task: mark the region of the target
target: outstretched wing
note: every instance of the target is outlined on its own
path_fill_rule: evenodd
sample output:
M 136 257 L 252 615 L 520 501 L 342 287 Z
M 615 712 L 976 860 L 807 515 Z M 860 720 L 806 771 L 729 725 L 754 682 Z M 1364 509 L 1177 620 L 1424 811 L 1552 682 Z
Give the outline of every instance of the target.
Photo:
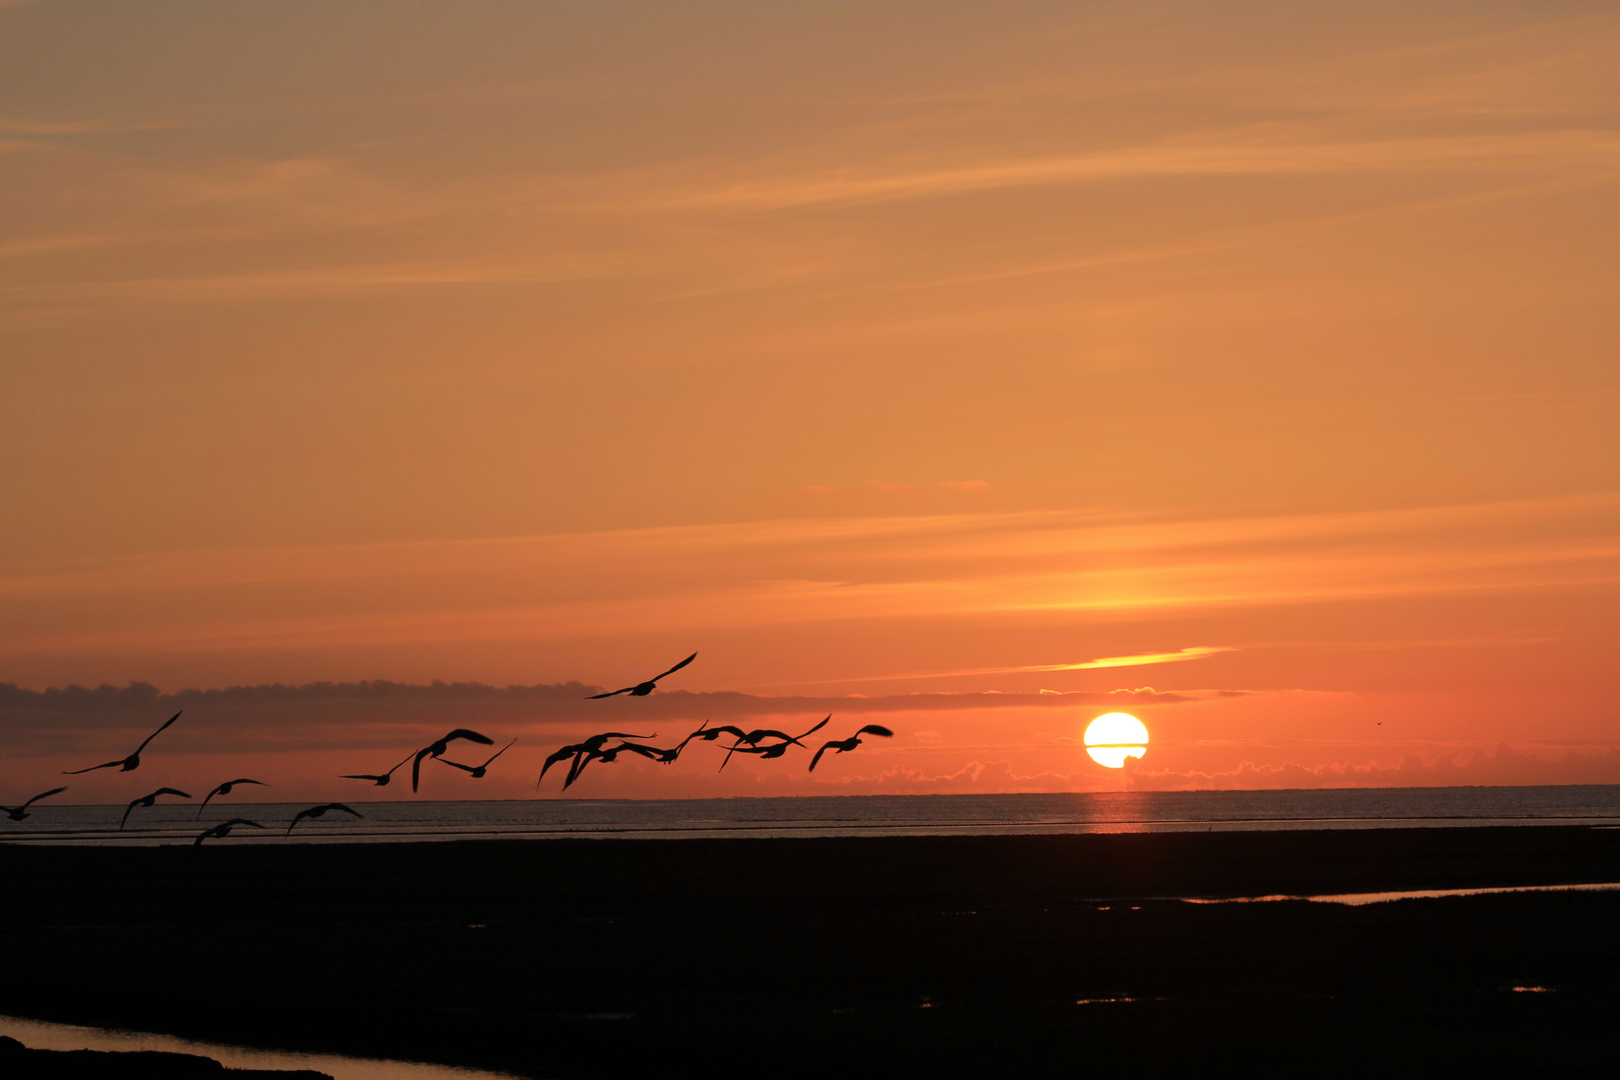
M 841 743 L 837 741 L 831 741 L 824 744 L 815 754 L 809 767 L 809 771 L 813 772 L 816 766 L 823 755 L 828 749 L 841 746 Z
M 376 782 L 382 780 L 384 776 L 368 774 L 341 774 L 338 778 L 364 779 Z
M 33 797 L 28 800 L 18 809 L 25 809 L 33 803 L 45 798 L 58 794 L 63 791 L 67 790 L 66 786 L 62 786 L 40 794 Z
M 563 786 L 565 790 L 576 781 L 586 765 L 597 755 L 587 750 L 581 750 L 575 754 L 567 777 Z
M 856 732 L 856 736 L 868 734 L 881 737 L 892 737 L 895 733 L 888 728 L 880 725 L 872 724 L 861 728 Z
M 460 769 L 464 771 L 471 772 L 476 771 L 476 767 L 471 766 L 456 762 L 441 757 L 436 760 L 443 764 Z
M 650 759 L 662 756 L 671 752 L 633 742 L 623 742 L 615 749 L 630 751 Z
M 515 736 L 511 741 L 489 758 L 482 767 L 486 768 L 495 760 L 503 754 L 518 740 Z
M 170 794 L 189 799 L 191 797 L 189 794 L 174 788 L 162 787 L 152 794 L 154 798 L 166 794 Z
M 182 713 L 178 712 L 162 725 L 145 740 L 140 745 L 135 752 L 136 755 L 143 751 L 150 742 L 159 734 L 176 721 Z
M 587 696 L 586 700 L 593 700 L 611 697 L 630 692 L 636 688 L 632 686 L 609 692 Z
M 695 652 L 666 671 L 647 681 L 654 683 L 683 668 L 695 660 L 697 653 Z
M 416 752 L 414 758 L 412 769 L 412 791 L 416 793 L 419 789 L 420 769 L 420 765 L 424 757 L 428 756 L 432 747 L 426 747 Z
M 546 759 L 538 780 L 543 780 L 545 774 L 552 766 L 573 756 L 579 752 L 579 748 L 577 744 L 560 748 Z
M 101 769 L 121 767 L 126 759 L 120 759 L 120 760 L 109 762 L 79 770 L 69 771 L 64 771 L 61 775 L 78 775 Z
M 831 713 L 827 717 L 813 727 L 796 738 L 790 738 L 789 741 L 796 742 L 813 734 L 818 731 L 829 723 L 831 718 Z
M 235 779 L 227 782 L 229 785 L 252 784 L 262 786 L 270 786 L 254 779 L 245 778 Z
M 723 725 L 709 730 L 713 734 L 706 734 L 706 738 L 711 740 L 715 739 L 721 734 L 730 734 L 739 740 L 745 740 L 747 734 L 737 727 L 733 725 Z
M 349 814 L 357 818 L 363 817 L 363 815 L 345 804 L 337 803 L 329 803 L 320 808 L 323 812 L 330 811 L 341 811 Z
M 493 739 L 470 729 L 455 729 L 439 740 L 447 743 L 459 739 L 486 745 L 493 745 Z
M 144 799 L 139 798 L 129 803 L 125 813 L 121 820 L 119 828 L 121 832 L 127 823 L 128 818 L 136 806 L 142 803 Z

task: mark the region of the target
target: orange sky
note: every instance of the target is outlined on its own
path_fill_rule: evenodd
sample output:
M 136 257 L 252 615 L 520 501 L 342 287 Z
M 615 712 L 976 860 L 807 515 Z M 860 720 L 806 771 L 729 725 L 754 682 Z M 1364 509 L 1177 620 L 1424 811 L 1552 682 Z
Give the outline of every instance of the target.
M 662 736 L 709 715 L 890 723 L 900 736 L 804 774 L 802 762 L 600 769 L 584 796 L 1485 782 L 1620 782 L 1620 303 L 1620 13 L 1605 3 L 1301 4 L 87 4 L 0 1 L 0 679 L 24 689 L 146 681 L 164 690 L 333 682 L 625 685 L 700 649 L 666 697 L 603 707 L 614 724 L 656 718 Z M 168 773 L 82 781 L 76 798 L 113 801 L 252 761 L 292 795 L 329 793 L 329 773 L 385 767 L 433 728 L 474 720 L 520 740 L 509 776 L 436 786 L 434 797 L 527 795 L 545 750 L 596 727 L 568 693 L 463 691 L 369 696 L 355 689 L 187 697 Z M 94 705 L 0 693 L 0 792 L 13 797 L 56 768 L 104 759 L 166 717 L 167 699 Z M 1112 701 L 1148 722 L 1153 749 L 1129 778 L 1091 764 L 1077 736 Z

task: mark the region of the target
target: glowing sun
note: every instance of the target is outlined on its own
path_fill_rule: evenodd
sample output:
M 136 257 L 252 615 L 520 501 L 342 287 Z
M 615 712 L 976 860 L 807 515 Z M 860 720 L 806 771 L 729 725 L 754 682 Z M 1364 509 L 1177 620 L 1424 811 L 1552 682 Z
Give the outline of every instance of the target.
M 1086 728 L 1084 739 L 1089 756 L 1098 763 L 1109 768 L 1122 768 L 1128 757 L 1142 758 L 1145 753 L 1150 734 L 1140 720 L 1126 713 L 1116 712 L 1097 717 Z

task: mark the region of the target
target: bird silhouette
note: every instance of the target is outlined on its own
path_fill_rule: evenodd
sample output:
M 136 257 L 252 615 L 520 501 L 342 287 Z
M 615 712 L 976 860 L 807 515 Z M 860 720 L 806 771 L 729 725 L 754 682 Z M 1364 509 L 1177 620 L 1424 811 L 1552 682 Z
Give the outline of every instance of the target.
M 688 743 L 700 733 L 695 731 L 675 747 L 666 749 L 648 746 L 644 744 L 633 742 L 624 742 L 616 749 L 622 751 L 630 751 L 662 764 L 670 764 L 674 762 Z
M 341 811 L 349 814 L 357 818 L 363 817 L 363 815 L 344 804 L 338 803 L 329 803 L 308 808 L 297 813 L 289 826 L 285 835 L 289 835 L 299 822 L 307 818 L 312 819 L 318 819 L 330 811 Z
M 695 652 L 666 671 L 644 682 L 617 690 L 600 694 L 587 696 L 588 700 L 601 699 L 628 693 L 632 696 L 646 696 L 653 692 L 658 681 L 683 668 L 695 660 L 697 653 Z
M 338 778 L 366 779 L 374 782 L 374 786 L 386 786 L 390 783 L 392 774 L 416 755 L 414 750 L 387 772 L 383 774 L 348 774 L 342 775 Z
M 158 797 L 166 794 L 170 794 L 189 799 L 190 795 L 180 790 L 167 787 L 162 787 L 151 793 L 136 799 L 129 803 L 120 825 L 120 831 L 122 831 L 131 813 L 137 806 L 149 808 L 154 805 Z
M 209 792 L 199 807 L 197 817 L 199 818 L 210 800 L 216 795 L 226 795 L 230 794 L 234 786 L 241 784 L 251 784 L 263 786 L 270 786 L 256 780 L 245 778 L 239 778 L 222 783 Z
M 733 725 L 722 725 L 712 728 L 701 728 L 693 733 L 688 739 L 697 739 L 701 741 L 716 741 L 722 734 L 729 734 L 740 740 L 746 739 L 746 733 L 741 729 Z
M 77 775 L 105 768 L 118 768 L 124 772 L 134 771 L 140 765 L 140 754 L 154 738 L 178 719 L 181 713 L 177 712 L 148 738 L 128 757 L 79 770 L 69 771 L 64 771 L 62 775 Z
M 417 751 L 414 756 L 412 779 L 412 791 L 419 791 L 420 765 L 424 758 L 429 757 L 438 758 L 446 752 L 450 742 L 457 740 L 464 740 L 486 745 L 493 745 L 493 740 L 475 731 L 468 729 L 454 729 L 440 739 Z
M 832 719 L 830 715 L 800 736 L 793 736 L 775 729 L 756 729 L 740 736 L 729 750 L 727 756 L 718 771 L 722 771 L 733 753 L 738 752 L 745 744 L 752 749 L 741 751 L 752 753 L 765 753 L 767 749 L 773 751 L 766 755 L 766 759 L 781 758 L 789 745 L 805 746 L 801 740 L 824 727 Z M 758 749 L 758 744 L 766 738 L 774 738 L 782 740 L 780 747 Z
M 194 846 L 199 845 L 206 839 L 227 837 L 236 826 L 246 826 L 261 829 L 266 827 L 247 819 L 236 818 L 216 825 L 198 835 L 194 842 Z
M 546 759 L 536 785 L 537 789 L 551 766 L 574 757 L 574 763 L 570 770 L 570 779 L 564 784 L 565 789 L 576 778 L 583 756 L 599 752 L 609 738 L 631 739 L 656 738 L 656 733 L 646 736 L 615 732 L 609 732 L 591 736 L 579 743 L 561 747 Z
M 577 780 L 584 770 L 594 759 L 609 764 L 615 762 L 618 754 L 630 748 L 632 744 L 622 742 L 617 746 L 604 749 L 585 746 L 576 755 L 563 785 L 564 791 Z
M 13 821 L 22 821 L 29 817 L 28 809 L 33 803 L 60 793 L 68 789 L 64 786 L 36 795 L 19 806 L 15 807 L 0 806 L 0 810 Z
M 854 736 L 844 740 L 836 740 L 827 742 L 815 753 L 808 771 L 813 771 L 823 755 L 830 749 L 838 753 L 851 752 L 862 743 L 860 735 L 870 735 L 888 738 L 895 734 L 888 728 L 874 724 L 864 726 L 857 731 Z
M 490 764 L 514 744 L 518 740 L 515 738 L 479 766 L 471 766 L 456 762 L 440 756 L 436 760 L 443 764 L 466 771 L 472 779 L 480 779 L 484 777 Z

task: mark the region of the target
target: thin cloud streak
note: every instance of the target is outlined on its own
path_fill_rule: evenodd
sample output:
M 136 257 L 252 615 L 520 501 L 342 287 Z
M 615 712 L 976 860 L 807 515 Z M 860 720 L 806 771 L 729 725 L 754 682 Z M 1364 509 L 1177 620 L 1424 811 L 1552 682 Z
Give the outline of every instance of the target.
M 742 182 L 667 200 L 667 206 L 781 209 L 813 205 L 937 197 L 981 191 L 1155 176 L 1286 175 L 1368 172 L 1400 170 L 1543 171 L 1553 162 L 1582 164 L 1610 172 L 1620 161 L 1620 141 L 1609 132 L 1581 130 L 1498 136 L 1468 136 L 1368 142 L 1289 143 L 1260 139 L 1204 144 L 1173 143 L 1060 157 L 1015 159 L 979 165 L 850 177 L 837 175 L 786 180 Z
M 633 625 L 642 633 L 771 626 L 830 620 L 971 616 L 1010 612 L 1069 611 L 1121 616 L 1162 611 L 1560 589 L 1620 583 L 1620 497 L 1599 495 L 1414 509 L 1255 517 L 1157 519 L 1093 513 L 962 514 L 912 518 L 797 519 L 487 540 L 174 553 L 87 565 L 13 572 L 0 578 L 0 655 L 37 655 L 114 648 L 149 653 L 418 642 L 551 640 L 614 635 Z M 386 589 L 332 590 L 339 582 L 371 582 Z M 134 597 L 164 598 L 161 604 L 129 604 Z
M 817 685 L 821 684 L 916 680 L 1009 674 L 1046 673 L 1143 666 L 1194 660 L 1216 654 L 1238 651 L 1236 646 L 1192 646 L 1171 652 L 1151 653 L 1099 658 L 1075 663 L 976 668 L 933 672 L 919 672 L 797 682 L 791 685 Z

